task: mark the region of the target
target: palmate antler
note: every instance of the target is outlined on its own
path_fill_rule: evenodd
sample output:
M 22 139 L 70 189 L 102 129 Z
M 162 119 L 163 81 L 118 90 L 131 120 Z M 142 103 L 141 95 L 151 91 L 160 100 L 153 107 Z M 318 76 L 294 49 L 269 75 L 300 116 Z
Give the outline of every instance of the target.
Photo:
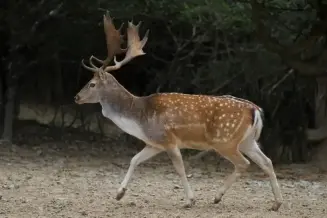
M 107 57 L 105 60 L 101 60 L 95 57 L 92 58 L 102 64 L 102 68 L 108 65 L 116 54 L 117 55 L 127 52 L 127 49 L 123 49 L 120 47 L 123 42 L 123 35 L 121 35 L 121 30 L 124 24 L 123 22 L 119 28 L 117 30 L 110 15 L 108 10 L 103 16 L 103 20 L 104 30 L 107 48 Z
M 106 37 L 107 48 L 108 54 L 107 58 L 103 61 L 93 56 L 91 56 L 89 60 L 91 67 L 89 67 L 84 64 L 84 60 L 82 60 L 82 66 L 87 69 L 95 73 L 101 70 L 107 72 L 113 71 L 118 69 L 130 61 L 134 58 L 138 56 L 144 55 L 143 47 L 144 47 L 148 39 L 149 30 L 147 30 L 145 35 L 142 40 L 140 40 L 139 33 L 139 29 L 141 22 L 136 25 L 135 26 L 132 22 L 128 22 L 127 35 L 127 48 L 123 50 L 120 46 L 122 42 L 122 37 L 120 33 L 122 26 L 117 30 L 116 30 L 111 18 L 110 17 L 108 12 L 104 17 L 104 26 Z M 126 52 L 125 58 L 120 62 L 116 60 L 116 55 L 122 54 L 122 53 Z M 95 66 L 92 62 L 93 59 L 103 64 L 100 68 Z M 109 66 L 108 65 L 113 58 L 115 65 Z
M 134 58 L 138 56 L 144 55 L 146 53 L 142 50 L 145 45 L 148 39 L 149 30 L 146 31 L 145 35 L 142 40 L 140 40 L 139 33 L 139 28 L 141 24 L 141 22 L 140 22 L 136 25 L 135 26 L 132 22 L 128 22 L 127 35 L 128 38 L 127 43 L 127 51 L 125 57 L 122 61 L 118 62 L 116 59 L 116 56 L 114 56 L 114 61 L 115 65 L 105 67 L 104 72 L 108 72 L 119 69 L 120 67 L 124 65 L 130 61 Z

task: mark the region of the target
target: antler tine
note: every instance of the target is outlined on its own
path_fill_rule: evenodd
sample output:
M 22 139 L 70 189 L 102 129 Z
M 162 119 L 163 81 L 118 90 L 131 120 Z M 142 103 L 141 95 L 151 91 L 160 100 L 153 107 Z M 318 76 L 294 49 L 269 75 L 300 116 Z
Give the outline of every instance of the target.
M 139 28 L 142 23 L 142 21 L 138 21 L 140 22 L 136 25 L 135 25 L 137 29 L 138 31 L 139 29 Z M 132 23 L 133 23 L 133 22 L 132 21 Z
M 101 64 L 105 63 L 104 62 L 104 60 L 101 60 L 92 55 L 91 58 L 92 56 L 92 60 L 95 60 Z
M 148 29 L 145 34 L 142 40 L 141 41 L 141 46 L 142 50 L 143 48 L 147 42 L 148 41 L 148 37 L 149 33 L 150 30 Z
M 116 60 L 116 56 L 114 56 L 114 61 L 115 65 L 104 68 L 104 71 L 108 72 L 113 71 L 118 69 L 130 61 L 134 58 L 138 56 L 144 55 L 146 53 L 142 50 L 148 40 L 149 30 L 146 31 L 145 35 L 142 40 L 140 40 L 139 33 L 139 29 L 141 22 L 140 22 L 136 25 L 133 24 L 133 22 L 128 22 L 127 35 L 128 41 L 127 39 L 128 50 L 127 50 L 125 58 L 121 61 L 120 62 Z
M 93 59 L 97 60 L 97 58 L 92 55 L 91 56 L 89 59 L 89 62 L 92 67 L 98 69 L 100 68 L 96 66 L 95 65 L 92 61 Z
M 81 63 L 84 68 L 93 72 L 96 73 L 98 72 L 99 68 L 95 67 L 97 66 L 91 65 L 92 67 L 87 66 L 84 62 L 84 59 L 82 59 Z
M 124 21 L 119 28 L 116 30 L 120 32 L 121 31 L 123 26 L 124 26 Z M 123 37 L 123 35 L 120 36 Z

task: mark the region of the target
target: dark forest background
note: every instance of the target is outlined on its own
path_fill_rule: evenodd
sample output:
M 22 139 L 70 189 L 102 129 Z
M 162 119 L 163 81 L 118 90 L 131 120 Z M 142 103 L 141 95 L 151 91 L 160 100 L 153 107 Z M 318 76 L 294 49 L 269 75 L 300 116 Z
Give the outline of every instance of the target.
M 81 60 L 94 55 L 104 60 L 106 53 L 106 48 L 103 30 L 102 16 L 108 9 L 117 27 L 129 20 L 142 21 L 140 36 L 144 35 L 146 29 L 150 29 L 149 40 L 144 50 L 148 54 L 138 58 L 113 74 L 128 90 L 137 95 L 146 95 L 156 92 L 178 92 L 217 95 L 229 94 L 250 100 L 261 106 L 265 112 L 265 124 L 261 140 L 264 152 L 276 162 L 303 162 L 315 160 L 324 160 L 327 154 L 327 42 L 327 1 L 319 0 L 294 0 L 290 1 L 276 0 L 267 1 L 263 0 L 190 0 L 186 1 L 174 0 L 97 0 L 43 1 L 1 0 L 0 5 L 0 54 L 1 58 L 0 95 L 0 135 L 4 141 L 11 142 L 15 133 L 15 125 L 21 113 L 21 104 L 47 105 L 59 109 L 70 105 L 83 124 L 83 116 L 100 110 L 98 105 L 76 106 L 73 102 L 73 97 L 86 82 L 91 78 L 92 74 L 81 67 Z M 41 121 L 30 116 L 29 119 Z M 46 124 L 55 125 L 54 121 Z

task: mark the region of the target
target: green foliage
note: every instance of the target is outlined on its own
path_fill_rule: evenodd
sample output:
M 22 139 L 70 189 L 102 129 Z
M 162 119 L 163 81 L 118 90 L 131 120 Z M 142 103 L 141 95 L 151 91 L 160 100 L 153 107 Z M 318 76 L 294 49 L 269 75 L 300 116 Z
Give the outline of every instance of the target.
M 266 1 L 265 7 L 269 15 L 265 17 L 265 21 L 271 28 L 273 36 L 280 40 L 281 43 L 285 45 L 289 45 L 300 38 L 304 37 L 308 32 L 311 28 L 312 23 L 316 20 L 317 16 L 316 10 L 306 1 L 301 0 L 285 1 L 275 0 L 273 1 Z

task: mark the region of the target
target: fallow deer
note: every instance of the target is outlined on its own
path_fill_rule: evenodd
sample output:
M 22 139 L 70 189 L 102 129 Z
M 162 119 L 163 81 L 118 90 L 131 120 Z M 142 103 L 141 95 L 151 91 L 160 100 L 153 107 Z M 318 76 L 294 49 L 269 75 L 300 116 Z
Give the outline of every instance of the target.
M 80 91 L 75 97 L 75 102 L 79 104 L 90 103 L 100 103 L 102 107 L 102 114 L 109 119 L 125 132 L 143 141 L 147 146 L 132 158 L 127 173 L 118 190 L 116 199 L 120 200 L 124 195 L 128 184 L 137 165 L 164 151 L 168 154 L 182 182 L 186 197 L 186 207 L 190 207 L 195 203 L 194 195 L 186 175 L 180 149 L 213 150 L 234 164 L 234 172 L 227 177 L 215 198 L 213 203 L 218 203 L 226 192 L 248 167 L 251 163 L 242 155 L 244 154 L 255 162 L 263 171 L 269 175 L 271 185 L 275 200 L 271 210 L 278 210 L 282 203 L 282 197 L 278 182 L 271 161 L 260 149 L 257 142 L 263 129 L 262 109 L 250 101 L 229 96 L 196 95 L 177 93 L 158 93 L 147 96 L 135 96 L 123 87 L 109 72 L 119 69 L 134 58 L 145 54 L 143 49 L 148 39 L 148 29 L 142 41 L 139 36 L 140 23 L 136 25 L 128 21 L 127 36 L 127 50 L 120 49 L 121 39 L 120 31 L 116 29 L 108 13 L 103 18 L 108 48 L 108 57 L 103 61 L 91 56 L 89 60 L 91 67 L 87 66 L 82 62 L 83 67 L 93 72 L 94 76 Z M 126 52 L 124 59 L 120 62 L 116 60 L 116 55 Z M 93 59 L 101 63 L 102 67 L 97 67 L 92 63 Z M 108 65 L 113 57 L 115 65 Z

